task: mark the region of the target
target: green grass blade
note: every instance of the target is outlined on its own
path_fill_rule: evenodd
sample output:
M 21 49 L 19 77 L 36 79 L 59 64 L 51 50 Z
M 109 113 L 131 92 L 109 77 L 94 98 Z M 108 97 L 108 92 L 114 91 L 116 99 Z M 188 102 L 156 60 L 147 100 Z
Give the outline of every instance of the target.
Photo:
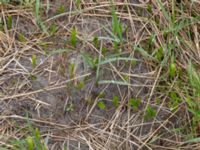
M 36 0 L 35 7 L 36 18 L 39 19 L 40 5 L 40 0 Z
M 60 54 L 73 51 L 75 50 L 64 48 L 66 49 L 58 49 L 51 51 L 53 52 L 48 53 L 48 56 L 52 56 L 58 54 Z
M 172 23 L 170 15 L 168 14 L 161 1 L 159 0 L 157 0 L 157 2 L 164 16 L 170 24 L 171 23 Z
M 114 58 L 110 58 L 100 62 L 96 65 L 100 65 L 98 66 L 106 64 L 113 62 L 118 61 L 127 61 L 125 62 L 130 61 L 141 61 L 138 59 L 133 58 L 121 57 L 116 57 Z

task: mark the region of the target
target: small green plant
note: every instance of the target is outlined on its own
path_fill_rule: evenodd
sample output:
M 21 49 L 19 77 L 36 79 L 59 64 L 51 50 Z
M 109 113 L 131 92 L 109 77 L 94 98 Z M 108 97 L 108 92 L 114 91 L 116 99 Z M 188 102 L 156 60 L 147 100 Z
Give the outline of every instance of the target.
M 14 141 L 11 141 L 12 147 L 13 145 L 13 150 L 34 150 L 35 146 L 35 144 L 33 138 L 29 136 L 27 139 L 23 139 Z M 7 149 L 1 149 L 4 150 L 9 150 Z
M 98 96 L 98 98 L 105 98 L 105 94 L 103 93 L 99 93 Z
M 114 96 L 112 101 L 114 106 L 117 107 L 118 107 L 119 103 L 119 98 L 116 96 Z
M 104 102 L 103 101 L 99 101 L 97 104 L 99 109 L 104 110 L 105 110 L 106 107 Z
M 56 33 L 58 28 L 57 27 L 55 24 L 52 24 L 49 29 L 49 34 L 52 36 L 56 34 L 54 33 Z
M 71 37 L 70 41 L 72 46 L 75 47 L 76 47 L 77 43 L 77 33 L 76 28 L 72 28 L 71 33 Z
M 63 5 L 59 6 L 59 8 L 57 10 L 57 14 L 61 14 L 65 12 L 65 9 Z
M 59 64 L 59 70 L 58 68 L 59 75 L 62 75 L 60 76 L 65 77 L 66 69 L 64 64 Z M 69 75 L 70 79 L 71 77 L 69 73 Z M 70 68 L 69 67 L 69 71 L 70 73 Z
M 32 6 L 32 5 L 34 1 L 32 0 L 19 0 L 21 5 L 28 6 Z
M 41 142 L 41 136 L 39 131 L 36 127 L 35 131 L 33 128 L 32 130 L 32 134 L 34 135 L 31 135 L 35 138 L 34 139 L 35 146 L 37 150 L 46 150 L 46 149 L 45 145 Z
M 4 25 L 2 19 L 0 17 L 0 31 L 3 31 L 4 29 Z
M 135 99 L 131 98 L 129 101 L 129 106 L 131 106 L 131 107 L 134 112 L 137 111 L 139 106 L 140 106 L 141 102 L 141 100 L 139 99 Z
M 93 39 L 93 45 L 97 48 L 99 48 L 99 41 L 98 37 L 95 36 Z
M 33 81 L 37 80 L 37 76 L 33 75 L 34 74 L 30 74 L 29 77 L 32 81 Z
M 8 30 L 12 29 L 13 21 L 13 20 L 12 16 L 8 16 L 7 19 L 7 24 Z
M 156 54 L 156 59 L 159 61 L 157 62 L 161 62 L 163 58 L 163 48 L 161 46 L 159 49 L 158 47 Z
M 108 51 L 108 49 L 106 47 L 102 47 L 102 54 L 105 56 Z
M 189 81 L 191 86 L 194 90 L 194 94 L 196 97 L 200 97 L 200 76 L 195 69 L 191 62 L 190 62 L 188 67 L 188 71 Z
M 27 145 L 28 150 L 34 150 L 34 141 L 32 137 L 30 136 L 29 135 L 26 139 Z
M 181 101 L 181 100 L 177 94 L 176 92 L 170 92 L 169 96 L 170 98 L 169 106 L 171 110 L 175 110 L 178 106 Z
M 41 3 L 40 5 L 40 0 L 36 0 L 35 3 L 35 8 L 36 22 L 38 26 L 44 33 L 48 35 L 49 34 L 46 27 L 42 21 L 41 22 L 40 13 L 40 7 Z
M 137 65 L 137 61 L 136 60 L 132 60 L 131 62 L 131 66 L 134 67 Z
M 11 80 L 11 83 L 13 86 L 17 84 L 17 80 L 16 79 L 12 79 L 14 80 Z
M 40 0 L 36 0 L 35 3 L 35 9 L 36 19 L 38 20 L 40 17 Z
M 176 22 L 176 0 L 172 0 L 172 8 L 171 8 L 172 10 L 171 19 L 174 26 Z
M 200 98 L 200 77 L 198 73 L 196 71 L 194 67 L 191 62 L 190 62 L 188 66 L 188 72 L 189 82 L 192 90 L 191 93 L 193 96 L 193 97 L 192 99 L 190 95 L 189 97 L 189 93 L 187 90 L 186 94 L 187 92 L 187 97 L 186 101 L 188 105 L 188 110 L 193 114 L 192 123 L 193 128 L 194 132 L 193 130 L 194 133 L 196 129 L 195 129 L 198 125 L 198 124 L 200 121 L 200 110 L 199 112 L 200 108 L 199 101 L 198 101 Z
M 122 29 L 122 25 L 121 25 L 116 13 L 114 6 L 112 9 L 112 28 L 114 35 L 116 35 L 120 40 L 121 42 L 122 40 L 122 31 L 123 33 Z
M 64 145 L 64 150 L 68 150 L 69 149 L 65 146 Z
M 123 78 L 128 84 L 129 80 L 129 76 L 127 75 L 123 75 Z
M 85 87 L 85 85 L 84 81 L 80 81 L 77 86 L 78 89 L 81 90 Z
M 0 2 L 0 6 L 2 4 L 6 4 L 10 3 L 10 0 L 1 0 Z
M 87 53 L 82 53 L 82 56 L 85 64 L 89 66 L 90 68 L 95 69 L 98 63 L 98 59 L 93 58 L 92 56 Z
M 153 45 L 155 41 L 155 36 L 153 35 L 151 35 L 147 41 L 146 51 L 147 49 L 149 53 L 152 51 Z
M 73 112 L 75 108 L 74 104 L 71 103 L 67 105 L 65 109 L 66 112 Z
M 161 104 L 161 100 L 157 98 L 155 100 L 156 105 L 160 105 Z
M 74 63 L 70 63 L 69 66 L 69 73 L 70 79 L 74 78 L 75 74 L 75 64 Z
M 34 54 L 33 53 L 31 60 L 33 69 L 34 68 L 37 66 L 37 56 Z
M 145 119 L 148 120 L 149 119 L 153 119 L 156 115 L 156 111 L 149 105 L 148 104 L 147 109 L 145 115 Z
M 11 141 L 12 147 L 13 150 L 47 150 L 46 146 L 42 141 L 40 133 L 38 129 L 37 128 L 35 129 L 32 127 L 28 119 L 28 129 L 30 133 L 30 135 L 28 135 L 28 136 L 24 138 L 19 140 L 15 140 Z M 7 150 L 6 148 L 5 150 Z
M 92 97 L 89 97 L 85 99 L 86 104 L 87 106 L 91 106 L 95 103 L 94 102 L 91 98 Z
M 169 68 L 169 75 L 171 79 L 175 77 L 176 73 L 176 65 L 174 61 L 174 55 L 172 55 L 172 56 Z
M 76 5 L 78 9 L 80 9 L 81 1 L 82 0 L 76 0 Z
M 119 54 L 121 52 L 120 48 L 119 44 L 120 46 L 120 43 L 116 41 L 114 41 L 114 44 L 113 49 L 115 53 Z
M 19 33 L 18 36 L 19 41 L 22 42 L 26 42 L 27 41 L 23 34 Z
M 150 13 L 152 13 L 152 6 L 153 5 L 149 4 L 147 6 L 147 11 Z

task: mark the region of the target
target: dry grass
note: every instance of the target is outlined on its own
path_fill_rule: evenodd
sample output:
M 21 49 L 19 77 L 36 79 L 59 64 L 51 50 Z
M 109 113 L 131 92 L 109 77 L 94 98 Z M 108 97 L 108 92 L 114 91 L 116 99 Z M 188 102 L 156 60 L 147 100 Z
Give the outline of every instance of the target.
M 27 3 L 19 4 L 15 1 L 0 5 L 0 130 L 0 149 L 29 149 L 25 147 L 16 147 L 12 141 L 22 141 L 28 137 L 35 139 L 34 135 L 29 129 L 28 121 L 33 128 L 38 128 L 41 136 L 41 140 L 46 149 L 53 150 L 59 149 L 96 150 L 129 150 L 136 149 L 140 150 L 163 149 L 169 150 L 174 149 L 199 149 L 199 133 L 200 126 L 199 121 L 200 79 L 199 75 L 200 71 L 200 33 L 199 23 L 200 5 L 199 1 L 176 0 L 166 1 L 157 0 L 134 2 L 130 0 L 118 0 L 111 2 L 100 0 L 96 2 L 80 0 L 80 8 L 75 1 L 48 1 L 43 2 L 31 0 Z M 115 6 L 115 13 L 120 22 L 117 32 L 113 31 L 112 11 Z M 118 104 L 113 106 L 113 97 L 118 97 Z M 123 30 L 123 40 L 120 40 L 120 25 Z M 37 12 L 36 2 L 40 2 L 40 13 Z M 131 99 L 137 102 L 131 104 Z M 99 101 L 104 103 L 99 107 Z M 188 66 L 193 63 L 193 67 Z

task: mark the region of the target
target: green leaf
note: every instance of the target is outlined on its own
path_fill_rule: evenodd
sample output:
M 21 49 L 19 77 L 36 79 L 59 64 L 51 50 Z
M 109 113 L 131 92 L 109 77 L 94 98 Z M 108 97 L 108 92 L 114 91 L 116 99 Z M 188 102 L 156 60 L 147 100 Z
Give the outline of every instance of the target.
M 93 39 L 93 44 L 97 49 L 99 46 L 99 41 L 98 37 L 95 36 Z
M 77 86 L 78 89 L 81 90 L 85 87 L 85 83 L 82 81 L 80 81 Z
M 7 24 L 8 30 L 12 29 L 13 20 L 12 16 L 8 16 L 7 20 Z
M 159 10 L 160 8 L 162 12 L 167 21 L 171 23 L 172 22 L 170 16 L 165 8 L 164 8 L 163 4 L 160 0 L 156 0 L 158 4 L 159 8 L 160 6 Z
M 119 37 L 120 41 L 122 40 L 122 26 L 119 21 L 117 16 L 116 13 L 115 9 L 113 7 L 112 12 L 112 23 L 113 33 Z
M 39 17 L 37 20 L 37 24 L 41 31 L 42 30 L 45 34 L 49 35 L 48 31 L 45 25 L 40 19 Z
M 65 12 L 65 10 L 64 5 L 63 5 L 59 6 L 59 7 L 57 11 L 57 14 L 61 14 Z
M 163 48 L 161 47 L 157 50 L 156 57 L 159 62 L 162 61 L 163 55 Z
M 106 47 L 102 47 L 102 54 L 105 56 L 108 51 L 108 49 Z
M 75 74 L 75 64 L 74 63 L 70 63 L 69 68 L 70 79 L 71 78 L 73 78 Z
M 32 74 L 29 75 L 29 76 L 32 81 L 33 81 L 37 80 L 37 76 L 36 76 Z
M 200 141 L 200 137 L 196 137 L 198 138 L 194 138 L 185 142 L 186 143 L 199 143 Z
M 19 33 L 18 36 L 20 42 L 26 42 L 26 39 L 23 34 Z
M 195 108 L 197 105 L 191 98 L 187 96 L 186 101 L 186 102 L 190 108 Z
M 0 31 L 3 31 L 4 30 L 4 26 L 0 18 Z
M 77 41 L 77 33 L 76 28 L 73 28 L 71 31 L 71 43 L 73 47 L 76 47 Z
M 33 150 L 34 148 L 34 142 L 32 137 L 28 136 L 26 139 L 27 144 L 28 146 L 28 150 Z
M 137 111 L 140 104 L 141 104 L 141 100 L 139 99 L 135 99 L 131 98 L 129 101 L 129 105 L 131 106 L 133 111 Z
M 49 0 L 45 1 L 47 2 L 46 7 L 46 14 L 47 16 L 50 9 L 50 4 Z
M 64 150 L 68 150 L 69 149 L 65 146 L 64 145 Z
M 116 96 L 114 96 L 113 99 L 113 104 L 116 108 L 119 104 L 119 98 Z
M 1 4 L 6 4 L 10 3 L 10 0 L 1 0 L 0 3 Z
M 38 150 L 46 150 L 44 146 L 45 145 L 42 145 L 40 133 L 37 127 L 34 132 L 34 138 L 35 136 L 34 140 L 35 138 L 35 144 Z
M 171 63 L 170 66 L 170 77 L 173 78 L 175 77 L 176 71 L 176 64 L 175 63 Z
M 154 60 L 156 59 L 149 54 L 148 53 L 146 50 L 141 47 L 139 47 L 135 45 L 133 48 L 134 50 L 138 52 L 145 57 L 150 59 Z
M 103 93 L 99 93 L 98 96 L 98 98 L 105 98 L 105 94 Z
M 82 53 L 82 56 L 84 61 L 89 67 L 94 68 L 96 67 L 96 65 L 95 61 L 90 55 L 86 53 Z
M 53 34 L 54 36 L 57 30 L 57 26 L 54 24 L 52 24 L 49 29 L 49 32 L 52 37 Z
M 37 65 L 37 56 L 34 54 L 33 54 L 31 59 L 32 61 L 32 66 L 34 69 Z
M 115 57 L 113 58 L 109 58 L 102 61 L 97 64 L 98 65 L 102 65 L 116 61 L 127 61 L 125 62 L 130 61 L 140 61 L 138 59 L 127 57 Z
M 196 93 L 195 92 L 195 96 L 200 97 L 200 77 L 198 73 L 196 71 L 191 62 L 191 60 L 188 67 L 188 73 L 190 85 L 191 85 Z
M 40 0 L 36 0 L 35 3 L 36 1 L 35 6 L 36 19 L 38 20 L 39 19 L 40 5 Z
M 70 49 L 64 48 L 66 49 L 58 49 L 54 50 L 48 54 L 50 56 L 58 54 L 60 54 L 73 51 L 74 50 Z
M 147 11 L 150 13 L 152 13 L 152 6 L 153 5 L 149 4 L 147 6 Z
M 65 110 L 68 112 L 70 112 L 74 111 L 74 104 L 70 103 L 71 104 L 68 104 Z
M 170 66 L 169 70 L 170 68 L 169 73 L 170 78 L 174 78 L 176 74 L 176 66 L 175 61 L 174 54 L 172 53 L 170 65 L 169 68 Z
M 103 101 L 99 101 L 97 105 L 98 105 L 99 109 L 104 110 L 105 110 L 106 107 Z
M 155 117 L 156 115 L 156 111 L 149 105 L 147 108 L 145 118 L 147 119 L 151 119 Z
M 76 4 L 77 8 L 80 8 L 81 0 L 76 0 Z

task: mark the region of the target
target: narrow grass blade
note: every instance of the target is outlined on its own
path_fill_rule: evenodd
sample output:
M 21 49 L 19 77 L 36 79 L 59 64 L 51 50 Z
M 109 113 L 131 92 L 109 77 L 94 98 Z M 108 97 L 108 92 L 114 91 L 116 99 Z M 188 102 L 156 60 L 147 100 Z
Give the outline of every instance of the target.
M 162 12 L 164 16 L 167 20 L 167 21 L 171 23 L 172 22 L 170 16 L 167 12 L 163 6 L 162 2 L 159 0 L 157 0 L 157 1 Z
M 113 58 L 110 58 L 105 60 L 98 63 L 97 65 L 102 65 L 106 64 L 117 61 L 141 61 L 138 59 L 133 58 L 121 57 L 117 57 Z
M 99 83 L 97 84 L 113 84 L 122 85 L 128 86 L 132 85 L 126 82 L 113 80 L 101 80 L 97 82 Z
M 50 56 L 52 56 L 57 54 L 61 54 L 66 52 L 75 51 L 71 49 L 56 49 L 58 50 L 54 50 L 51 52 L 47 54 Z
M 35 7 L 36 18 L 39 19 L 39 15 L 40 7 L 40 0 L 36 0 Z

